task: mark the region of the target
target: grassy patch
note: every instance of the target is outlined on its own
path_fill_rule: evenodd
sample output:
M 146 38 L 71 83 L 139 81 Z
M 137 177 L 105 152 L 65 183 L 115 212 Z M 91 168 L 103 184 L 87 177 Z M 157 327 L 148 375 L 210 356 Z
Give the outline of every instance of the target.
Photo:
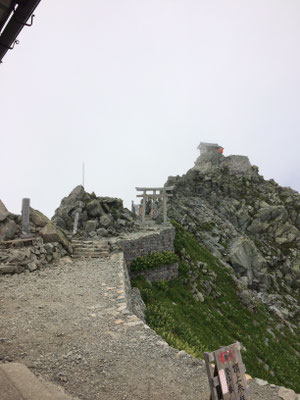
M 180 277 L 170 282 L 159 282 L 151 284 L 141 277 L 134 279 L 132 283 L 140 289 L 143 298 L 147 306 L 146 316 L 148 324 L 172 346 L 180 350 L 184 350 L 196 357 L 203 358 L 203 351 L 212 351 L 237 341 L 241 342 L 245 348 L 242 354 L 248 373 L 276 384 L 292 388 L 300 393 L 300 383 L 299 379 L 300 371 L 300 330 L 295 329 L 294 334 L 274 316 L 269 314 L 262 303 L 257 304 L 254 311 L 247 310 L 237 293 L 233 280 L 230 274 L 221 262 L 195 240 L 193 236 L 184 230 L 178 223 L 174 222 L 176 230 L 175 249 L 180 259 Z M 217 277 L 214 290 L 206 297 L 203 303 L 195 301 L 190 289 L 189 271 L 199 261 L 206 264 L 205 271 L 199 273 L 200 278 L 204 280 L 209 272 L 214 273 Z M 186 262 L 187 255 L 191 262 Z
M 175 254 L 167 251 L 164 251 L 160 252 L 151 252 L 145 256 L 142 256 L 138 257 L 132 262 L 131 267 L 131 272 L 135 272 L 147 270 L 156 268 L 161 266 L 168 265 L 178 262 L 179 260 L 178 256 Z

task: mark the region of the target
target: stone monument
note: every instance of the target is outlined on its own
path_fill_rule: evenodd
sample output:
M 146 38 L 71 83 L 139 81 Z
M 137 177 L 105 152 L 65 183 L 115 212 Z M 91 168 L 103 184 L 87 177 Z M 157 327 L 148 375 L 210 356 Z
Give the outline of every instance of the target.
M 30 199 L 28 198 L 24 198 L 22 201 L 22 235 L 25 236 L 25 237 L 30 235 Z

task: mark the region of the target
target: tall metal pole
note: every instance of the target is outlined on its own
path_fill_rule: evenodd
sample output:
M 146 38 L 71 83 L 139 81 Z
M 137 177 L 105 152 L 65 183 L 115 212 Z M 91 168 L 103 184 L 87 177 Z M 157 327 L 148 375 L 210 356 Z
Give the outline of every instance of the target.
M 82 185 L 84 188 L 85 180 L 85 165 L 83 161 L 82 168 Z

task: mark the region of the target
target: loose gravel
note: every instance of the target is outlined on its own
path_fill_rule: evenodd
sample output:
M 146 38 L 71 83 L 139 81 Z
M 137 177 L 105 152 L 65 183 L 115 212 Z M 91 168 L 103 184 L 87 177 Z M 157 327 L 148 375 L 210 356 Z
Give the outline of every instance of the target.
M 123 399 L 138 400 L 185 400 L 208 399 L 209 395 L 205 366 L 202 360 L 198 360 L 169 346 L 152 330 L 127 309 L 120 267 L 120 254 L 112 254 L 110 258 L 72 261 L 68 258 L 62 259 L 56 266 L 31 273 L 0 277 L 0 362 L 19 362 L 25 364 L 36 374 L 64 387 L 65 391 L 77 399 L 88 400 L 119 400 Z M 260 387 L 254 380 L 250 382 L 253 400 L 279 400 L 277 387 L 266 386 Z

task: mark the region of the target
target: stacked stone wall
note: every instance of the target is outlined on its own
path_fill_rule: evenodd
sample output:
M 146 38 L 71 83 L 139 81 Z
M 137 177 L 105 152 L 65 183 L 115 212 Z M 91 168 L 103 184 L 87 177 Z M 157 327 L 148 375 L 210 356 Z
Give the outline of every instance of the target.
M 49 266 L 53 262 L 58 260 L 68 254 L 61 244 L 57 242 L 51 243 L 43 243 L 42 239 L 37 238 L 33 246 L 24 246 L 7 249 L 3 247 L 0 247 L 0 274 L 9 274 L 20 273 L 26 271 L 32 272 L 42 267 Z
M 152 270 L 147 270 L 140 272 L 135 272 L 130 274 L 131 278 L 133 278 L 142 275 L 148 280 L 151 281 L 170 280 L 174 279 L 178 277 L 178 263 L 173 263 L 173 264 L 161 266 Z
M 120 251 L 114 257 L 119 260 L 118 264 L 119 266 L 120 287 L 123 293 L 119 296 L 119 307 L 124 308 L 124 312 L 128 310 L 139 316 L 142 320 L 146 319 L 144 317 L 145 306 L 137 288 L 131 288 L 130 278 L 136 276 L 130 273 L 130 265 L 135 258 L 146 255 L 150 252 L 161 251 L 167 251 L 174 252 L 174 246 L 175 230 L 172 226 L 164 228 L 156 232 L 150 232 L 140 233 L 125 240 L 118 240 L 117 242 L 111 243 L 112 249 Z M 178 262 L 170 265 L 160 267 L 150 271 L 144 271 L 142 274 L 151 281 L 166 280 L 175 279 L 178 275 Z
M 158 232 L 151 233 L 147 233 L 140 236 L 124 240 L 118 241 L 118 247 L 123 251 L 125 260 L 130 274 L 130 266 L 133 260 L 140 256 L 144 256 L 152 252 L 165 251 L 174 252 L 174 247 L 175 229 L 172 227 L 168 227 L 163 229 Z

